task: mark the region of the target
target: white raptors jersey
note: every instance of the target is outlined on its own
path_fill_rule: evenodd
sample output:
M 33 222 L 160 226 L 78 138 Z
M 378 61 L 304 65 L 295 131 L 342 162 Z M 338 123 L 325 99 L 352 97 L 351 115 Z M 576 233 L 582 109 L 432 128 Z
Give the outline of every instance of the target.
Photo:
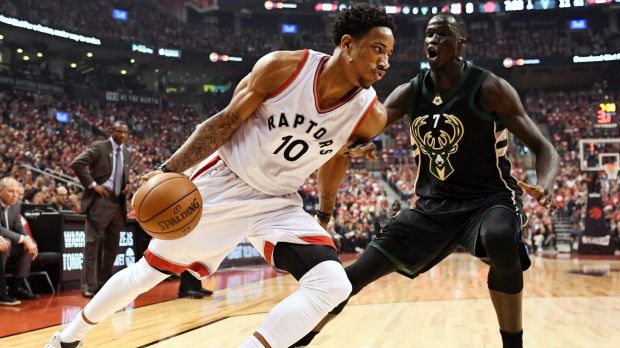
M 329 56 L 315 51 L 306 50 L 302 60 L 291 78 L 270 96 L 218 151 L 219 155 L 230 169 L 245 182 L 257 190 L 273 195 L 281 195 L 293 193 L 302 185 L 305 179 L 338 152 L 371 109 L 377 98 L 374 88 L 356 90 L 340 104 L 323 109 L 319 109 L 318 76 Z

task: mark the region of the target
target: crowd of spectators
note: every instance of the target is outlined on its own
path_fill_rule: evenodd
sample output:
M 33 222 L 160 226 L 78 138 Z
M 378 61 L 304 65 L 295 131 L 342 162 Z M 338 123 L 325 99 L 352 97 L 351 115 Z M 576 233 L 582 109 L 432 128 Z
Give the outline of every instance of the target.
M 241 19 L 236 31 L 233 24 L 235 20 L 231 14 L 213 14 L 206 20 L 181 21 L 173 16 L 155 1 L 145 0 L 106 1 L 102 0 L 89 0 L 80 2 L 80 7 L 70 0 L 50 1 L 24 0 L 9 0 L 0 5 L 0 12 L 37 23 L 97 37 L 143 43 L 161 47 L 175 47 L 185 49 L 199 49 L 211 52 L 223 52 L 229 54 L 256 57 L 277 49 L 296 49 L 306 47 L 330 53 L 334 48 L 318 13 L 312 17 L 302 16 L 287 19 L 298 23 L 300 29 L 298 36 L 285 36 L 280 34 L 279 24 L 283 19 L 273 14 Z M 569 30 L 566 17 L 551 18 L 538 16 L 518 17 L 503 21 L 497 27 L 493 17 L 478 18 L 469 22 L 469 43 L 466 54 L 469 59 L 508 57 L 529 58 L 613 53 L 620 44 L 620 34 L 609 29 L 608 16 L 602 12 L 590 14 L 590 27 L 584 30 L 575 31 Z M 402 17 L 396 17 L 399 27 L 393 60 L 400 61 L 421 60 L 425 59 L 422 42 L 423 34 L 415 31 L 422 29 L 411 25 Z M 112 12 L 115 7 L 128 11 L 128 21 L 120 21 L 113 18 Z
M 328 227 L 328 231 L 332 236 L 339 250 L 343 252 L 359 252 L 366 247 L 373 235 L 379 232 L 381 226 L 385 224 L 391 213 L 387 192 L 380 179 L 365 169 L 349 169 L 338 191 L 337 201 L 333 218 Z M 317 188 L 316 175 L 312 174 L 298 191 L 304 202 L 304 207 L 307 211 L 312 213 L 318 209 L 319 197 Z
M 131 134 L 129 145 L 134 154 L 130 180 L 135 190 L 139 184 L 138 176 L 167 158 L 193 130 L 202 118 L 193 107 L 166 102 L 159 106 L 149 106 L 102 102 L 77 101 L 41 93 L 0 90 L 0 110 L 2 121 L 0 128 L 0 176 L 9 175 L 19 180 L 25 187 L 25 202 L 62 205 L 64 209 L 78 211 L 81 187 L 71 184 L 70 162 L 90 142 L 102 134 L 93 134 L 93 129 L 109 130 L 114 120 L 123 120 L 130 126 Z M 601 99 L 611 101 L 620 100 L 620 94 L 604 93 L 600 90 L 587 91 L 559 92 L 538 91 L 526 93 L 524 100 L 530 114 L 550 137 L 561 156 L 563 164 L 556 185 L 555 200 L 562 218 L 570 223 L 576 234 L 584 229 L 585 206 L 588 191 L 603 192 L 604 210 L 611 230 L 617 230 L 620 223 L 620 200 L 617 181 L 610 181 L 603 172 L 584 172 L 579 169 L 577 140 L 584 137 L 596 137 L 601 130 L 606 135 L 618 137 L 618 128 L 602 130 L 593 126 L 593 119 Z M 330 228 L 343 251 L 353 251 L 363 246 L 390 214 L 392 203 L 387 201 L 387 196 L 379 178 L 371 175 L 358 160 L 347 176 L 341 189 L 335 219 Z M 411 154 L 407 124 L 404 120 L 391 127 L 383 138 L 383 148 L 380 152 L 381 177 L 398 195 L 403 207 L 415 205 L 414 188 L 417 170 Z M 530 219 L 524 235 L 534 249 L 554 246 L 552 218 L 532 200 L 526 197 L 525 206 Z M 318 203 L 316 178 L 312 175 L 300 190 L 308 211 L 314 211 Z M 512 155 L 513 175 L 519 179 L 529 181 L 520 156 Z M 213 114 L 229 95 L 209 97 L 203 105 L 208 114 Z M 59 123 L 53 118 L 56 110 L 68 111 L 73 119 L 84 123 L 71 122 L 67 125 Z M 56 178 L 65 178 L 68 182 L 56 180 L 51 176 L 38 174 L 43 171 L 54 174 Z
M 65 185 L 61 192 L 67 191 L 66 209 L 79 210 L 80 186 L 71 184 L 73 174 L 68 170 L 70 161 L 90 142 L 103 135 L 92 130 L 108 131 L 115 120 L 125 121 L 131 129 L 130 146 L 134 154 L 130 181 L 135 191 L 139 184 L 138 175 L 157 165 L 174 151 L 204 117 L 216 113 L 230 98 L 230 94 L 204 96 L 200 114 L 190 105 L 177 105 L 163 97 L 159 105 L 140 105 L 95 101 L 82 101 L 41 93 L 2 89 L 0 93 L 0 110 L 2 121 L 0 128 L 0 174 L 13 176 L 25 186 L 26 201 L 47 204 L 56 203 L 59 185 Z M 579 169 L 579 151 L 578 140 L 582 138 L 620 138 L 619 127 L 601 128 L 596 126 L 596 116 L 601 102 L 619 102 L 620 92 L 609 92 L 605 85 L 598 85 L 589 90 L 565 91 L 529 91 L 524 94 L 524 104 L 530 115 L 552 141 L 561 156 L 562 168 L 557 181 L 556 201 L 563 219 L 571 224 L 576 232 L 583 231 L 587 192 L 601 192 L 610 230 L 617 230 L 620 223 L 620 200 L 617 181 L 610 181 L 604 172 L 584 172 Z M 333 230 L 369 229 L 371 236 L 379 225 L 373 222 L 389 216 L 392 202 L 387 202 L 377 179 L 364 170 L 365 162 L 358 160 L 351 164 L 355 169 L 346 179 Z M 393 125 L 383 138 L 379 155 L 381 176 L 397 194 L 404 207 L 415 205 L 414 188 L 417 170 L 411 154 L 408 122 L 402 121 Z M 526 199 L 526 208 L 530 216 L 529 229 L 523 234 L 536 247 L 535 240 L 541 240 L 540 246 L 550 246 L 553 241 L 553 224 L 550 216 L 533 201 Z M 300 191 L 306 200 L 308 210 L 313 211 L 318 199 L 313 177 Z M 514 166 L 513 175 L 521 180 L 528 180 L 520 155 L 511 157 Z M 67 125 L 59 123 L 54 119 L 54 111 L 67 111 L 73 120 Z M 603 151 L 615 153 L 620 151 L 620 145 L 595 145 L 592 155 Z M 69 182 L 59 181 L 48 175 L 40 175 L 38 171 L 46 171 Z M 512 153 L 521 152 L 524 147 L 516 141 Z M 368 214 L 372 223 L 362 223 Z M 352 249 L 346 245 L 343 250 Z
M 108 131 L 115 120 L 125 121 L 131 127 L 131 139 L 129 145 L 133 153 L 130 181 L 135 191 L 139 184 L 138 176 L 153 168 L 170 155 L 191 133 L 202 118 L 191 106 L 185 105 L 174 106 L 170 104 L 165 108 L 154 106 L 75 101 L 39 93 L 2 90 L 0 94 L 0 112 L 2 116 L 2 123 L 0 127 L 0 176 L 11 176 L 19 180 L 25 187 L 26 200 L 32 195 L 35 202 L 48 205 L 54 203 L 58 195 L 57 190 L 59 185 L 64 185 L 68 192 L 67 198 L 71 205 L 71 210 L 78 211 L 81 191 L 79 184 L 74 184 L 69 164 L 92 141 L 105 136 L 101 131 Z M 71 120 L 70 124 L 61 124 L 55 118 L 54 113 L 57 109 L 70 113 Z M 54 180 L 53 176 L 40 174 L 46 172 L 64 180 Z

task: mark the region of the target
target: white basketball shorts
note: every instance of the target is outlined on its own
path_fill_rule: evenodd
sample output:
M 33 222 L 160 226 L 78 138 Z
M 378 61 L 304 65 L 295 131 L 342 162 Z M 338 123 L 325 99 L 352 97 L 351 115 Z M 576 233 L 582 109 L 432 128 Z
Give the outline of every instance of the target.
M 201 219 L 196 228 L 190 234 L 176 240 L 166 240 L 152 239 L 145 254 L 146 261 L 155 268 L 177 274 L 187 270 L 199 278 L 205 277 L 216 271 L 219 265 L 238 243 L 246 237 L 263 256 L 269 264 L 273 265 L 273 253 L 276 243 L 283 242 L 302 244 L 317 244 L 335 247 L 329 234 L 307 213 L 303 210 L 301 197 L 296 193 L 280 196 L 268 195 L 251 187 L 235 175 L 218 156 L 213 157 L 201 163 L 190 177 L 200 191 L 203 201 L 203 209 Z

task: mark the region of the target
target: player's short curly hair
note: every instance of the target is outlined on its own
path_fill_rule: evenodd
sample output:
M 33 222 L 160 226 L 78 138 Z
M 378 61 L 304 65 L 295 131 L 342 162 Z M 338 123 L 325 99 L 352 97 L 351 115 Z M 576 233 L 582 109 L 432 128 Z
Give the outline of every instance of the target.
M 384 10 L 369 4 L 357 4 L 348 9 L 340 13 L 333 24 L 331 35 L 333 41 L 336 46 L 340 45 L 341 40 L 344 35 L 348 34 L 355 38 L 359 38 L 375 27 L 388 27 L 395 33 L 396 26 L 391 16 L 387 14 Z

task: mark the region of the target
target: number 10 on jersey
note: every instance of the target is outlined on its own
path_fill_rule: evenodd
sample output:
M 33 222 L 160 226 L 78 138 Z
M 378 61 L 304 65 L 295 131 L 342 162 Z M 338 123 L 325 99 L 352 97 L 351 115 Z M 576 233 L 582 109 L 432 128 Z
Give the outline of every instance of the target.
M 292 162 L 295 161 L 305 154 L 309 148 L 308 143 L 303 140 L 298 139 L 291 141 L 293 137 L 291 135 L 282 137 L 283 142 L 272 154 L 278 154 L 282 149 L 283 156 L 285 159 Z

